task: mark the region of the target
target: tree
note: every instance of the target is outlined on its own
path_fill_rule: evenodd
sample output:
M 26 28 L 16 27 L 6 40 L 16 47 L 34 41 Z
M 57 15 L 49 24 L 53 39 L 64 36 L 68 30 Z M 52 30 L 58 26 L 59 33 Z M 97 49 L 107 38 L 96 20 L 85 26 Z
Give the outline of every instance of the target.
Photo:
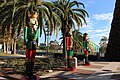
M 105 56 L 107 60 L 116 61 L 120 61 L 120 36 L 119 38 L 120 34 L 120 31 L 119 33 L 120 27 L 120 0 L 116 0 L 114 12 L 113 16 L 113 20 L 112 20 L 110 33 L 109 38 L 107 49 L 105 55 Z
M 56 41 L 58 40 L 53 40 L 55 41 L 50 41 L 49 45 L 50 43 L 50 48 L 49 49 L 54 52 L 59 51 L 57 50 L 61 48 L 59 44 L 60 43 Z
M 100 43 L 100 53 L 105 54 L 106 53 L 107 43 L 108 45 L 108 40 L 106 36 L 103 36 L 101 39 L 99 45 Z
M 38 19 L 38 23 L 40 27 L 40 35 L 42 34 L 42 30 L 44 26 L 44 21 L 47 20 L 46 22 L 49 23 L 48 26 L 48 28 L 50 24 L 50 26 L 54 26 L 53 16 L 54 12 L 53 14 L 52 9 L 53 4 L 50 2 L 41 2 L 41 0 L 12 0 L 8 1 L 4 3 L 3 2 L 0 6 L 0 23 L 2 27 L 2 33 L 3 37 L 5 35 L 5 31 L 9 31 L 10 29 L 11 28 L 12 28 L 11 32 L 11 36 L 9 36 L 13 38 L 15 34 L 15 33 L 17 29 L 17 36 L 21 34 L 20 33 L 21 29 L 22 29 L 27 26 L 29 25 L 29 15 L 32 14 L 37 13 L 38 17 L 39 15 Z M 47 19 L 44 19 L 45 18 Z
M 75 21 L 79 29 L 81 25 L 82 26 L 83 23 L 86 23 L 85 17 L 89 15 L 88 14 L 84 9 L 85 7 L 83 3 L 75 1 L 70 2 L 70 0 L 59 0 L 55 2 L 54 3 L 55 7 L 54 11 L 58 14 L 61 19 L 61 22 L 62 26 L 60 28 L 61 31 L 63 36 L 63 49 L 64 57 L 67 57 L 66 50 L 66 41 L 65 40 L 66 34 L 68 27 L 71 27 L 75 29 Z M 77 8 L 74 7 L 77 6 Z
M 12 27 L 12 34 L 14 34 L 15 30 L 18 29 L 18 35 L 19 35 L 21 28 L 22 28 L 28 25 L 28 19 L 29 13 L 36 12 L 37 12 L 39 17 L 38 20 L 40 28 L 41 33 L 42 33 L 42 29 L 44 24 L 43 22 L 45 17 L 48 19 L 46 20 L 50 22 L 48 23 L 52 23 L 49 25 L 53 26 L 52 13 L 52 7 L 51 9 L 52 3 L 50 2 L 42 2 L 39 0 L 13 0 L 6 3 L 2 3 L 4 4 L 0 6 L 0 16 L 1 20 L 0 22 L 2 26 L 3 31 L 2 29 L 2 31 L 4 36 L 4 31 L 6 27 L 8 31 L 11 25 Z
M 101 40 L 99 41 L 103 42 L 107 42 L 108 40 L 109 39 L 105 36 L 102 36 Z
M 78 31 L 80 30 L 74 30 L 73 33 L 73 47 L 75 50 L 79 50 L 82 49 L 82 46 L 83 42 L 82 44 L 83 40 L 83 37 L 81 32 Z
M 23 49 L 23 46 L 24 42 L 23 37 L 22 39 L 21 37 L 16 40 L 17 45 L 17 49 Z

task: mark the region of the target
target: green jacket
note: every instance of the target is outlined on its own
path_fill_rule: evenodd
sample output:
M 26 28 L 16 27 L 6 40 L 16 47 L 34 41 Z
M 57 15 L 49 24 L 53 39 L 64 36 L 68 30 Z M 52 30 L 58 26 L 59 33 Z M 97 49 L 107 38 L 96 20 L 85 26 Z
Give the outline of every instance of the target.
M 38 38 L 39 33 L 40 35 L 40 30 L 39 29 L 35 31 L 33 28 L 31 28 L 25 27 L 24 30 L 24 43 L 26 43 L 27 48 L 30 49 L 32 47 L 34 43 L 32 42 L 36 42 Z

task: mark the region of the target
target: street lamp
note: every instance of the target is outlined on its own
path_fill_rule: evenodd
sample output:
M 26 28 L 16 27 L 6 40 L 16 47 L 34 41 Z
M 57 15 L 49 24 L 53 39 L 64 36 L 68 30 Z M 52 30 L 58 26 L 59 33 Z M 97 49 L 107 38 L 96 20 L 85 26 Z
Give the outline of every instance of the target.
M 47 48 L 47 53 L 49 50 L 49 40 L 50 30 L 48 28 L 46 31 L 47 40 L 46 44 Z

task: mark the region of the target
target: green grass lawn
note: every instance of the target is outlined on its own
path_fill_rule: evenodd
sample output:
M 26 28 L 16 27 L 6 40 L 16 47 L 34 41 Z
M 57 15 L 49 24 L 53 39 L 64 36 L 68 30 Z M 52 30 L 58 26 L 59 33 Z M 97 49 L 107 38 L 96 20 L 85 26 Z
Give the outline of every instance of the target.
M 20 54 L 12 54 L 0 52 L 0 56 L 15 56 Z

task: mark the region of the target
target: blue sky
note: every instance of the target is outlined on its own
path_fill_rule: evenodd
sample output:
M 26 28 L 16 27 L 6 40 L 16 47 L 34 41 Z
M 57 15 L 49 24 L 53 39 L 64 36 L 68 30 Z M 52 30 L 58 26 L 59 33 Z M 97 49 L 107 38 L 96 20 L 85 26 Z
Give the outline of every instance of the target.
M 86 10 L 89 14 L 89 18 L 87 18 L 87 26 L 84 25 L 80 30 L 82 33 L 87 32 L 89 36 L 90 40 L 91 40 L 97 44 L 99 44 L 100 40 L 102 36 L 106 36 L 109 37 L 110 30 L 111 26 L 111 23 L 113 16 L 115 1 L 117 0 L 77 0 L 84 3 L 86 7 L 85 10 L 86 8 Z
M 97 44 L 99 44 L 100 40 L 102 36 L 107 36 L 108 38 L 110 31 L 112 18 L 113 16 L 114 7 L 115 3 L 115 0 L 77 0 L 78 2 L 82 2 L 85 6 L 85 10 L 88 12 L 89 16 L 90 17 L 86 18 L 87 22 L 87 25 L 83 25 L 80 29 L 80 32 L 84 33 L 88 33 L 90 40 L 96 43 Z M 57 35 L 59 36 L 56 38 L 55 34 L 52 35 L 49 40 L 55 40 L 55 39 L 59 42 L 60 42 L 59 38 L 61 35 L 61 33 Z M 40 42 L 44 42 L 44 38 L 43 35 L 40 39 Z

